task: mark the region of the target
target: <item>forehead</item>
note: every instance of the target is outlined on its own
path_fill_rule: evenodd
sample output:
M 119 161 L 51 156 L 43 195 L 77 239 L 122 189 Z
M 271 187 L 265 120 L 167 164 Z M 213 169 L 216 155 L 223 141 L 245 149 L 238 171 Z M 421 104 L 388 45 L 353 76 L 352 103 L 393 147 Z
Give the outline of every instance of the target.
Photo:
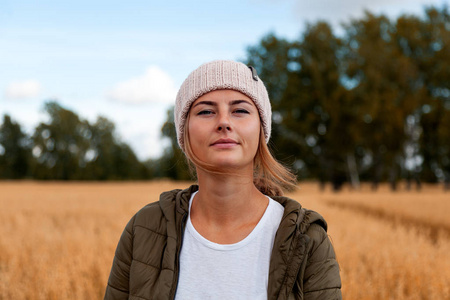
M 234 90 L 216 90 L 207 93 L 201 96 L 194 101 L 192 105 L 194 105 L 199 102 L 201 101 L 226 102 L 237 100 L 246 100 L 253 106 L 255 106 L 251 98 L 244 94 L 238 91 Z

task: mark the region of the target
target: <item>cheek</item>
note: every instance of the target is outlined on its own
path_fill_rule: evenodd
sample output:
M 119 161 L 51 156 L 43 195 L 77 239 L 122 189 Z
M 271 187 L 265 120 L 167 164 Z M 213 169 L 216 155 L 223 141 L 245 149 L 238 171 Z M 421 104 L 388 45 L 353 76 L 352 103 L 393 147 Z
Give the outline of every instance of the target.
M 260 123 L 258 122 L 253 122 L 250 124 L 246 124 L 248 125 L 244 127 L 245 129 L 245 133 L 249 142 L 250 143 L 252 147 L 257 147 L 259 143 L 260 131 L 261 130 Z
M 189 123 L 188 131 L 189 135 L 189 139 L 192 147 L 193 147 L 200 142 L 201 142 L 204 136 L 203 129 L 204 131 L 204 126 L 201 126 L 199 123 L 194 121 Z

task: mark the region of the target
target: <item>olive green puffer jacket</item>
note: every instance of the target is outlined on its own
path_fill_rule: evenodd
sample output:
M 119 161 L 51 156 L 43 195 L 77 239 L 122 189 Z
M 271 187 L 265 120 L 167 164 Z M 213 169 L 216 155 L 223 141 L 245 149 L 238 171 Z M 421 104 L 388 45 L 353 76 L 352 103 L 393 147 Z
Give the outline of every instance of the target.
M 198 186 L 194 185 L 185 190 L 174 190 L 161 194 L 159 202 L 149 204 L 140 210 L 128 223 L 120 239 L 115 255 L 104 299 L 110 300 L 115 299 L 146 300 L 155 299 L 174 299 L 177 285 L 179 268 L 179 257 L 183 234 L 188 214 L 189 202 L 192 193 L 198 190 Z M 271 197 L 285 207 L 284 214 L 275 238 L 269 269 L 268 299 L 341 299 L 339 267 L 335 257 L 335 253 L 326 233 L 327 225 L 323 218 L 315 212 L 303 209 L 299 203 L 286 197 Z

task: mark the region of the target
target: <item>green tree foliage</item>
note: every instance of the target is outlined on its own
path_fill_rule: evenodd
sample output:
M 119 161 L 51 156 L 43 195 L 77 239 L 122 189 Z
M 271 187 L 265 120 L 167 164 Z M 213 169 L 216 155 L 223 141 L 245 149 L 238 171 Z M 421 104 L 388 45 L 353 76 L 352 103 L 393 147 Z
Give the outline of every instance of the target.
M 16 179 L 25 178 L 28 174 L 31 154 L 27 136 L 23 133 L 19 124 L 11 120 L 10 115 L 4 115 L 2 124 L 0 127 L 0 178 Z
M 450 189 L 450 105 L 447 100 L 446 108 L 442 110 L 442 114 L 440 117 L 440 125 L 437 132 L 438 148 L 437 154 L 438 160 L 437 164 L 438 166 L 437 170 L 433 170 L 437 178 L 444 181 L 447 189 Z
M 419 84 L 419 73 L 412 59 L 403 55 L 398 46 L 395 34 L 396 30 L 392 23 L 384 16 L 377 16 L 367 13 L 365 19 L 352 22 L 347 28 L 347 36 L 348 50 L 346 74 L 356 85 L 351 92 L 356 99 L 361 120 L 362 136 L 371 136 L 363 140 L 363 146 L 373 158 L 373 167 L 370 171 L 374 173 L 373 179 L 375 183 L 381 179 L 385 169 L 389 172 L 389 178 L 394 189 L 400 167 L 399 163 L 403 154 L 403 147 L 406 142 L 406 137 L 404 128 L 407 116 L 412 115 L 419 105 L 420 100 L 423 99 L 424 91 L 423 87 Z
M 136 179 L 142 179 L 150 177 L 150 172 L 138 159 L 130 147 L 115 137 L 115 124 L 103 117 L 99 117 L 93 125 L 85 120 L 81 120 L 77 114 L 60 106 L 56 101 L 45 103 L 45 109 L 50 121 L 38 125 L 32 138 L 33 142 L 33 155 L 35 159 L 33 174 L 35 179 L 72 180 L 84 180 L 88 179 L 103 180 Z
M 34 167 L 34 176 L 38 179 L 60 179 L 64 180 L 79 179 L 83 177 L 82 167 L 85 163 L 85 156 L 89 145 L 88 141 L 85 137 L 85 133 L 89 126 L 86 121 L 81 121 L 78 116 L 73 112 L 63 108 L 57 103 L 53 101 L 45 104 L 45 109 L 49 118 L 49 122 L 45 123 L 40 123 L 37 127 L 33 135 L 33 154 L 36 158 L 36 163 Z
M 291 137 L 285 145 L 289 146 L 290 154 L 302 167 L 305 162 L 309 174 L 323 182 L 328 180 L 334 183 L 334 189 L 339 189 L 341 185 L 346 179 L 347 155 L 353 156 L 354 147 L 351 132 L 348 127 L 354 118 L 351 103 L 352 99 L 347 91 L 340 83 L 340 59 L 342 44 L 341 40 L 333 35 L 331 28 L 328 24 L 321 22 L 308 26 L 300 42 L 293 45 L 299 55 L 293 61 L 299 66 L 288 73 L 288 83 L 281 101 L 282 129 L 286 131 L 285 137 Z
M 357 186 L 360 177 L 374 182 L 374 186 L 381 180 L 389 180 L 395 190 L 397 179 L 401 176 L 431 181 L 442 180 L 449 181 L 449 158 L 450 138 L 448 124 L 450 105 L 450 53 L 449 49 L 450 27 L 448 8 L 427 8 L 425 19 L 414 16 L 401 16 L 394 22 L 384 16 L 376 16 L 367 12 L 364 18 L 352 21 L 344 26 L 345 32 L 342 37 L 336 37 L 327 23 L 321 22 L 309 25 L 298 41 L 288 42 L 271 34 L 263 38 L 259 44 L 248 48 L 247 63 L 255 65 L 261 78 L 266 82 L 273 102 L 275 133 L 273 141 L 276 145 L 278 158 L 288 157 L 300 177 L 318 178 L 322 182 L 331 181 L 336 189 L 347 179 Z
M 426 19 L 420 19 L 414 16 L 404 16 L 399 18 L 396 25 L 397 31 L 397 43 L 403 55 L 414 61 L 419 74 L 419 79 L 415 84 L 424 91 L 420 95 L 420 103 L 416 111 L 416 118 L 422 131 L 420 138 L 420 152 L 423 157 L 424 162 L 422 166 L 421 175 L 426 181 L 435 181 L 444 177 L 447 182 L 449 181 L 448 157 L 450 145 L 450 136 L 447 128 L 445 129 L 448 119 L 450 108 L 450 19 L 448 8 L 444 6 L 440 9 L 433 7 L 426 9 Z
M 135 179 L 150 178 L 150 172 L 137 158 L 132 149 L 126 144 L 119 141 L 115 136 L 115 125 L 106 118 L 100 116 L 93 125 L 89 125 L 89 146 L 84 159 L 88 161 L 86 167 L 90 172 L 92 177 L 97 179 L 104 180 Z

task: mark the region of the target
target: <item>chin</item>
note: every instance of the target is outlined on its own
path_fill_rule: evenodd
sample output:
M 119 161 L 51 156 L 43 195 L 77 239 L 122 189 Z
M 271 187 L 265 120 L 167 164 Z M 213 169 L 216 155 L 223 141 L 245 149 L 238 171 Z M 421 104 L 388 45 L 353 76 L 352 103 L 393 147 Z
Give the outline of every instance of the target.
M 243 161 L 242 159 L 226 158 L 225 158 L 221 157 L 223 158 L 214 159 L 210 160 L 210 163 L 215 166 L 220 168 L 229 169 L 242 169 L 252 163 L 253 162 Z

